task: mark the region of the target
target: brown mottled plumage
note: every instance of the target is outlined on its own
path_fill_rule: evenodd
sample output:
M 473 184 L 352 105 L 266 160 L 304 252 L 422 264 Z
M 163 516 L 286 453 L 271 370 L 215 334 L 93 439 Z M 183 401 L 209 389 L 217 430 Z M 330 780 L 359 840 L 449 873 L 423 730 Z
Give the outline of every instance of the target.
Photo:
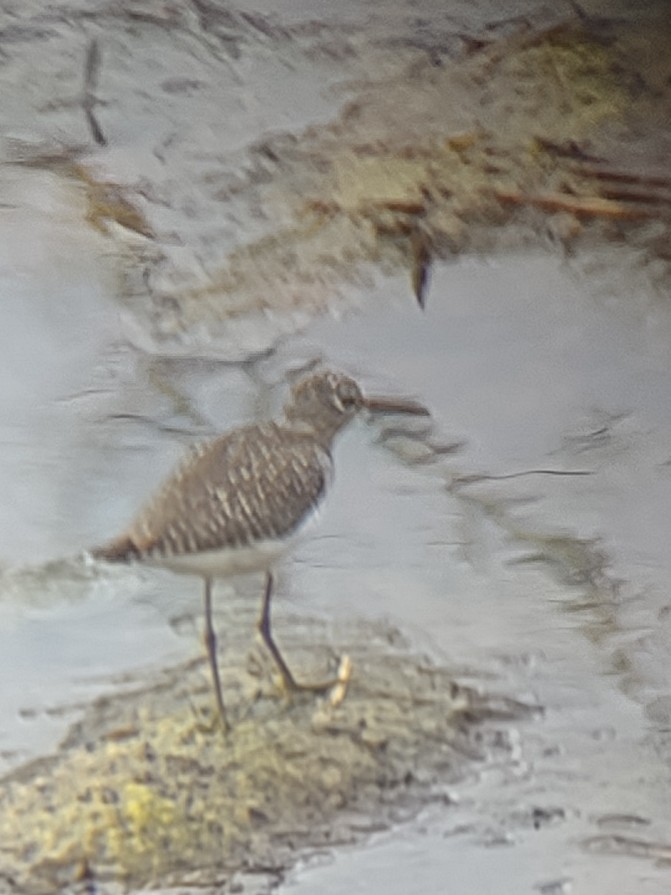
M 272 422 L 239 429 L 193 448 L 124 534 L 109 544 L 93 551 L 94 556 L 114 561 L 173 557 L 228 548 L 248 547 L 259 541 L 286 538 L 299 528 L 302 520 L 313 510 L 323 495 L 332 466 L 331 454 L 307 434 Z
M 256 570 L 266 571 L 266 586 L 259 628 L 288 688 L 300 690 L 272 638 L 270 627 L 271 567 L 322 498 L 332 474 L 331 447 L 336 433 L 362 409 L 420 414 L 428 413 L 422 406 L 411 402 L 364 398 L 354 379 L 327 371 L 307 377 L 294 387 L 281 419 L 237 429 L 194 447 L 124 533 L 109 543 L 90 551 L 93 557 L 113 562 L 139 561 L 163 566 L 178 572 L 203 575 L 205 585 L 206 642 L 220 717 L 228 729 L 216 660 L 216 642 L 211 615 L 211 578 Z M 309 686 L 305 689 L 322 690 L 334 684 L 332 680 L 324 685 Z

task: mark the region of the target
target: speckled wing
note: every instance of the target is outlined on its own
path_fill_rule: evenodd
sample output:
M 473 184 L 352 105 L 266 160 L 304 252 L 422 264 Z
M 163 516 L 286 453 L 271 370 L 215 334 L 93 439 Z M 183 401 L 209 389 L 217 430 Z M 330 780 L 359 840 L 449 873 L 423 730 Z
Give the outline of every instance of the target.
M 128 530 L 112 542 L 91 552 L 93 556 L 115 561 L 154 556 L 173 556 L 232 547 L 248 547 L 262 540 L 284 538 L 297 530 L 322 497 L 328 484 L 332 468 L 331 456 L 326 449 L 300 433 L 270 423 L 240 429 L 195 447 L 139 515 Z

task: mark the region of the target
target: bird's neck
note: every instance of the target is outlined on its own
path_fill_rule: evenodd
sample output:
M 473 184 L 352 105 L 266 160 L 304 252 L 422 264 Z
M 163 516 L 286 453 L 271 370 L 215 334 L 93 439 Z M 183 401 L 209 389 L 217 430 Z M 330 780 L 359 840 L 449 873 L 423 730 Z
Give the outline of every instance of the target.
M 316 424 L 314 420 L 298 416 L 287 416 L 278 423 L 279 428 L 292 432 L 297 435 L 313 441 L 329 452 L 336 436 L 343 426 L 344 422 L 342 419 L 321 418 Z

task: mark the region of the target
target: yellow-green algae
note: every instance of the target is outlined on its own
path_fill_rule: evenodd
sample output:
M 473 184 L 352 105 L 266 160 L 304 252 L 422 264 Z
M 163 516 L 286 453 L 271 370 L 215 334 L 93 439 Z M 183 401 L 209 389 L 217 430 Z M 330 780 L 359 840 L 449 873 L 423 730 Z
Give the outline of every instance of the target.
M 299 848 L 352 840 L 357 829 L 378 827 L 418 808 L 440 783 L 456 777 L 481 751 L 472 730 L 486 718 L 519 715 L 516 704 L 495 702 L 455 685 L 447 671 L 410 655 L 393 632 L 361 630 L 347 648 L 354 662 L 354 674 L 346 700 L 336 707 L 308 695 L 287 703 L 268 684 L 260 694 L 258 682 L 242 671 L 243 657 L 234 655 L 223 680 L 234 728 L 227 736 L 211 721 L 209 685 L 201 661 L 165 674 L 159 683 L 138 692 L 98 701 L 73 728 L 57 754 L 18 769 L 3 779 L 0 809 L 0 878 L 12 878 L 15 892 L 54 893 L 73 883 L 84 867 L 89 878 L 129 886 L 211 883 L 231 876 L 236 870 L 288 866 Z M 314 628 L 311 640 L 323 644 L 323 633 Z

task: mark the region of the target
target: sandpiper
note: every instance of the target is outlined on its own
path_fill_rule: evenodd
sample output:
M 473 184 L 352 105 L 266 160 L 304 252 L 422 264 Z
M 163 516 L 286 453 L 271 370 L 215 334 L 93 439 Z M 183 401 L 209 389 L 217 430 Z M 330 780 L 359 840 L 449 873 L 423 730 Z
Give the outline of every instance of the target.
M 301 684 L 296 681 L 271 635 L 270 604 L 273 587 L 273 567 L 323 498 L 334 471 L 331 451 L 335 436 L 360 410 L 425 415 L 429 412 L 417 402 L 399 399 L 365 397 L 354 379 L 336 372 L 317 372 L 296 383 L 281 416 L 274 420 L 237 428 L 194 447 L 123 534 L 90 552 L 94 557 L 113 562 L 141 562 L 166 568 L 178 573 L 199 575 L 204 579 L 205 641 L 219 715 L 225 730 L 229 730 L 216 656 L 216 638 L 212 618 L 212 579 L 256 571 L 265 571 L 265 587 L 258 628 L 288 690 L 326 691 L 335 683 Z

